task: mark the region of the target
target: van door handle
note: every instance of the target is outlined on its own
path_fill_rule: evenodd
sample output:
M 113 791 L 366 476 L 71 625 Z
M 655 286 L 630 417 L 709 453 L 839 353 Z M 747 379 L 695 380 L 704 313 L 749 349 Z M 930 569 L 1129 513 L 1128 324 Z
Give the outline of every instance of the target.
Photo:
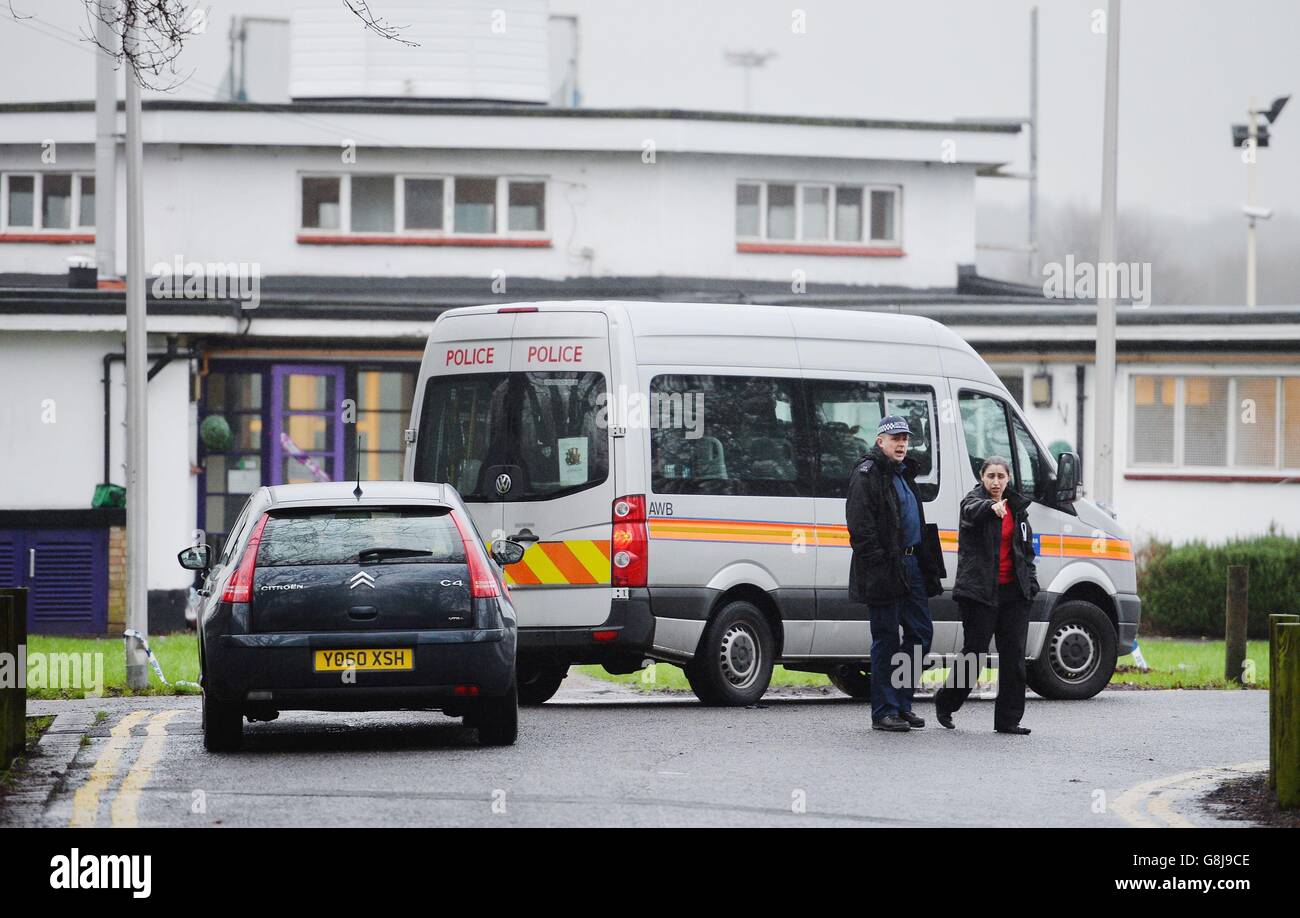
M 36 551 L 34 548 L 29 548 L 29 579 L 35 579 Z
M 533 533 L 530 529 L 525 528 L 512 535 L 506 536 L 509 540 L 521 543 L 534 543 L 540 541 L 540 537 Z

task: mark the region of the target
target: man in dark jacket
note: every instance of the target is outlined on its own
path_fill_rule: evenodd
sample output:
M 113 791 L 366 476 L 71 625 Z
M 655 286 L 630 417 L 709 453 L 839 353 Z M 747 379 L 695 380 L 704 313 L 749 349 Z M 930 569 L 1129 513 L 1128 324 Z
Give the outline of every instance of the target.
M 936 529 L 925 522 L 923 504 L 915 486 L 916 463 L 906 456 L 911 436 L 907 421 L 899 416 L 885 416 L 878 425 L 876 445 L 850 475 L 846 506 L 846 517 L 852 551 L 849 591 L 850 601 L 867 603 L 872 636 L 871 659 L 872 728 L 897 733 L 924 726 L 924 720 L 912 713 L 913 693 L 920 676 L 919 662 L 929 653 L 933 632 L 927 598 L 942 592 L 943 562 Z

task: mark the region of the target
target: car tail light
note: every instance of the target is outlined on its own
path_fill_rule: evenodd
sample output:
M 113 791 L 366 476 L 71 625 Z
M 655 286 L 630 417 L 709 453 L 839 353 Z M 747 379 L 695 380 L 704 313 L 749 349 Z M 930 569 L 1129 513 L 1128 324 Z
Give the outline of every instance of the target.
M 648 534 L 645 513 L 645 495 L 632 495 L 617 498 L 612 505 L 612 532 L 611 549 L 612 585 L 616 587 L 641 587 L 647 584 L 648 554 Z
M 246 603 L 251 602 L 252 588 L 261 536 L 269 517 L 264 513 L 260 518 L 241 557 L 239 564 L 234 573 L 227 583 L 221 598 L 221 602 Z
M 458 697 L 477 697 L 480 691 L 479 686 L 475 684 L 459 684 L 454 687 L 454 695 Z
M 500 594 L 496 580 L 471 523 L 462 520 L 460 514 L 453 511 L 452 517 L 462 539 L 470 577 L 472 598 L 498 598 Z
M 592 632 L 592 637 L 595 642 L 611 642 L 617 640 L 619 634 L 618 630 L 597 630 Z

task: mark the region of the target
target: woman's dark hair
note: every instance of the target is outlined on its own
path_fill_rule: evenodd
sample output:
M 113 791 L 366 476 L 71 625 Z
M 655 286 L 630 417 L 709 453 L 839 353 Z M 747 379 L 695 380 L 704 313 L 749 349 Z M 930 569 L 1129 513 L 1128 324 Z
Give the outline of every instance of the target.
M 991 466 L 999 465 L 1003 467 L 1006 472 L 1009 480 L 1012 476 L 1010 461 L 997 455 L 988 457 L 984 460 L 980 468 L 980 478 L 982 478 L 985 471 Z

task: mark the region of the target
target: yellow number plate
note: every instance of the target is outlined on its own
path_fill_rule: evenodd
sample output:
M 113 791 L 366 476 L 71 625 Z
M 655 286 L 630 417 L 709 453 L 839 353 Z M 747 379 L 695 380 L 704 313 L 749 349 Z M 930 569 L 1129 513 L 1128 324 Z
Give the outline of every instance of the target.
M 315 651 L 315 672 L 352 670 L 361 671 L 394 671 L 413 670 L 413 651 L 409 648 L 394 649 L 335 649 Z

